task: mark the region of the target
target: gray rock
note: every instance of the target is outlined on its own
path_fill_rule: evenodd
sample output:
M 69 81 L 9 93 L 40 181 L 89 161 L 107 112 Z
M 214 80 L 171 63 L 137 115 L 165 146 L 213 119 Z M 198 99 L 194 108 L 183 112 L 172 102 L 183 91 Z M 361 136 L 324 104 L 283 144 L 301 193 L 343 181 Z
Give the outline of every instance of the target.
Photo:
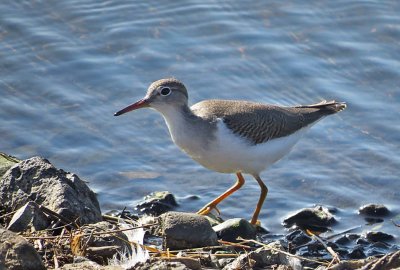
M 183 249 L 218 245 L 217 235 L 206 218 L 200 215 L 190 213 L 174 212 L 168 212 L 160 216 L 161 230 L 161 234 L 164 236 L 165 240 L 164 244 L 166 248 L 175 249 Z
M 71 221 L 77 220 L 78 223 L 83 224 L 101 221 L 101 214 L 99 204 L 94 193 L 88 187 L 77 175 L 55 168 L 49 161 L 40 157 L 35 157 L 22 161 L 9 169 L 3 176 L 0 181 L 0 201 L 4 202 L 1 206 L 5 211 L 10 212 L 21 207 L 29 201 L 35 201 L 37 204 L 42 205 L 58 213 Z
M 86 247 L 86 256 L 90 259 L 98 263 L 102 264 L 106 264 L 115 254 L 119 253 L 132 252 L 127 236 L 122 232 L 117 232 L 110 234 L 104 232 L 115 230 L 117 229 L 114 225 L 106 221 L 102 221 L 94 224 L 85 225 L 81 227 L 83 233 L 91 236 L 84 236 L 80 242 L 85 243 Z
M 390 210 L 385 206 L 381 204 L 367 204 L 365 205 L 360 207 L 359 210 L 359 214 L 375 217 L 379 217 L 386 216 L 390 214 Z
M 50 225 L 50 221 L 46 215 L 41 211 L 36 203 L 32 202 L 27 202 L 24 206 L 17 210 L 17 211 L 13 216 L 7 228 L 9 230 L 16 232 L 21 232 L 26 230 L 30 228 L 34 231 L 38 231 L 46 229 Z
M 153 215 L 157 216 L 171 210 L 178 205 L 175 199 L 174 195 L 167 191 L 156 191 L 144 197 L 142 201 L 138 203 L 135 207 L 138 211 L 144 214 Z
M 0 152 L 0 178 L 2 177 L 7 170 L 17 163 L 21 161 L 16 158 L 11 156 L 4 153 Z
M 217 234 L 218 238 L 227 241 L 234 242 L 238 242 L 237 238 L 240 237 L 246 239 L 255 239 L 256 235 L 256 228 L 251 224 L 247 220 L 239 218 L 233 218 L 235 219 L 230 219 L 220 224 L 213 227 L 214 230 Z
M 286 227 L 290 227 L 294 225 L 300 227 L 311 228 L 309 227 L 325 228 L 331 225 L 336 221 L 333 215 L 329 211 L 326 207 L 320 206 L 316 206 L 313 208 L 305 208 L 300 210 L 284 220 L 282 224 Z
M 32 245 L 27 242 L 24 238 L 10 231 L 0 228 L 0 269 L 15 270 L 39 270 L 46 269 L 39 255 Z

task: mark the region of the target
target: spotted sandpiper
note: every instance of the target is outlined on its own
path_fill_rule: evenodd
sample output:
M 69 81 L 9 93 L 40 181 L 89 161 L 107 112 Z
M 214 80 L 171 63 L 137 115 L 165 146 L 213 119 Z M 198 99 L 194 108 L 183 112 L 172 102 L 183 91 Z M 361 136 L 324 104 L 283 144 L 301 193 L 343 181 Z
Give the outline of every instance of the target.
M 234 100 L 206 100 L 188 107 L 188 91 L 183 83 L 174 78 L 168 78 L 155 81 L 150 85 L 144 98 L 115 113 L 115 117 L 140 108 L 150 107 L 161 113 L 165 120 L 174 143 L 193 159 L 208 169 L 223 173 L 234 173 L 238 176 L 236 183 L 225 192 L 196 212 L 203 215 L 207 214 L 223 200 L 242 187 L 245 181 L 242 174 L 249 174 L 253 176 L 261 188 L 261 193 L 255 210 L 251 220 L 251 224 L 256 224 L 263 203 L 267 195 L 268 189 L 260 177 L 260 173 L 287 154 L 309 128 L 319 120 L 327 116 L 338 112 L 346 108 L 346 104 L 342 102 L 330 101 L 323 101 L 315 104 L 289 107 Z

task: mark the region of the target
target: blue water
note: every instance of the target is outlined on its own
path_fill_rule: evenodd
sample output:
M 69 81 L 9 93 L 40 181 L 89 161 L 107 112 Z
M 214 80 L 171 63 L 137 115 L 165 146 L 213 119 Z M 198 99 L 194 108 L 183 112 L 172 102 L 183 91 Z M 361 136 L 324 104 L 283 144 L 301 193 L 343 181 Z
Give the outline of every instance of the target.
M 169 190 L 177 196 L 183 211 L 195 211 L 234 183 L 234 176 L 208 171 L 183 154 L 171 141 L 161 116 L 150 110 L 143 110 L 115 118 L 112 113 L 143 96 L 149 83 L 159 78 L 173 76 L 183 81 L 189 90 L 191 103 L 211 98 L 242 99 L 286 105 L 314 103 L 322 99 L 335 99 L 348 102 L 348 110 L 317 123 L 287 157 L 261 175 L 270 191 L 260 217 L 262 224 L 276 234 L 284 232 L 280 222 L 289 213 L 297 209 L 320 203 L 338 208 L 339 224 L 334 227 L 335 232 L 365 223 L 357 214 L 358 207 L 365 203 L 384 203 L 394 212 L 393 219 L 399 223 L 400 168 L 400 1 L 151 1 L 81 1 L 0 1 L 0 150 L 21 158 L 38 155 L 46 157 L 57 166 L 76 173 L 86 180 L 98 194 L 103 211 L 133 206 L 143 196 L 155 190 Z M 258 184 L 248 176 L 246 185 L 220 206 L 224 218 L 237 217 L 250 218 L 259 193 Z M 387 219 L 378 229 L 397 235 L 400 231 Z M 189 200 L 188 195 L 200 195 L 200 200 Z M 371 230 L 374 226 L 363 226 L 360 230 Z

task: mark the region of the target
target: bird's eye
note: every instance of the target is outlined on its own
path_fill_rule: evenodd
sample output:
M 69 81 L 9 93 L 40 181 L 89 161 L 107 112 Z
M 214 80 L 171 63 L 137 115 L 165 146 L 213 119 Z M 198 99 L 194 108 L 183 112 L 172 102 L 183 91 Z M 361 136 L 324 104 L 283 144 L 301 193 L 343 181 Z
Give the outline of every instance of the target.
M 163 96 L 167 96 L 171 93 L 171 89 L 168 87 L 164 87 L 160 90 L 160 94 Z

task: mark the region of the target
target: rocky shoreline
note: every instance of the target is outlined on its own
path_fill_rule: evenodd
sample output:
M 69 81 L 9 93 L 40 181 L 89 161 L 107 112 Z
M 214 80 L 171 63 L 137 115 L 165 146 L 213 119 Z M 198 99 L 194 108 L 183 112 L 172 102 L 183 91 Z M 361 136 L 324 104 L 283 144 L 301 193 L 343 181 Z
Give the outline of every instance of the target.
M 167 269 L 278 269 L 282 270 L 313 269 L 378 269 L 382 270 L 400 268 L 400 249 L 394 236 L 378 230 L 357 234 L 350 229 L 344 232 L 325 234 L 336 221 L 335 210 L 322 206 L 302 209 L 285 219 L 283 225 L 288 228 L 288 233 L 279 239 L 268 240 L 268 231 L 261 227 L 252 225 L 244 219 L 236 218 L 223 221 L 218 217 L 211 215 L 207 216 L 173 211 L 177 204 L 174 195 L 168 192 L 155 192 L 147 196 L 137 204 L 134 211 L 114 211 L 102 213 L 95 194 L 77 175 L 56 168 L 46 159 L 37 157 L 21 160 L 0 152 L 0 269 Z M 359 212 L 365 219 L 378 224 L 394 215 L 385 205 L 370 204 L 360 207 Z

